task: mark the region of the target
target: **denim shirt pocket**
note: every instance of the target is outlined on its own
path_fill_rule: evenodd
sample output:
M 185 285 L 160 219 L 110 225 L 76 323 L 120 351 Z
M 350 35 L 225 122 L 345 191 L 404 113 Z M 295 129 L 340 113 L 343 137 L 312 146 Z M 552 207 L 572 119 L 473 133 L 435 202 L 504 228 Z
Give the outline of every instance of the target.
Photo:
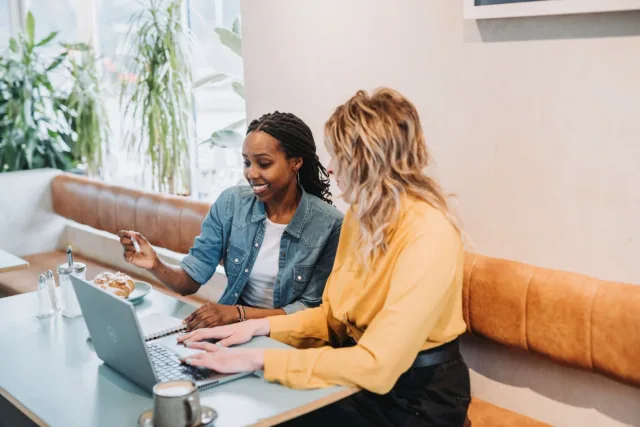
M 314 266 L 306 266 L 300 265 L 298 266 L 294 266 L 293 271 L 293 292 L 297 297 L 303 293 L 312 277 L 314 268 Z
M 246 252 L 230 244 L 227 249 L 225 267 L 225 272 L 227 277 L 231 277 L 235 278 L 239 275 L 246 256 Z

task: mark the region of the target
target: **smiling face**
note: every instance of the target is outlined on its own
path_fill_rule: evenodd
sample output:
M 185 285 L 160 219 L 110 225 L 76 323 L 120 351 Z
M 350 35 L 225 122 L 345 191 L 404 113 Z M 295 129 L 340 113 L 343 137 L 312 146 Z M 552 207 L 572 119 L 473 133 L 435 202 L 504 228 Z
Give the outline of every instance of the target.
M 302 158 L 288 158 L 277 139 L 264 132 L 255 131 L 249 133 L 244 142 L 242 152 L 244 164 L 244 175 L 253 189 L 254 193 L 260 201 L 267 203 L 272 200 L 281 200 L 291 187 L 296 185 L 297 170 L 302 166 Z

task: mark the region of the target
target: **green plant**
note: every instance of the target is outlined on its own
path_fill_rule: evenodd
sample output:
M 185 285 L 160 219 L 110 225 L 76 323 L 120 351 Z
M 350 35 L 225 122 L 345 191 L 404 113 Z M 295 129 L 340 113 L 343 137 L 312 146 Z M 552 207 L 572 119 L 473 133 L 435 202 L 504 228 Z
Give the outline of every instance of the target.
M 52 84 L 51 75 L 64 61 L 68 53 L 64 52 L 47 61 L 40 51 L 50 45 L 58 33 L 54 31 L 41 40 L 35 41 L 35 19 L 29 11 L 26 22 L 26 33 L 9 40 L 10 49 L 0 56 L 0 172 L 49 167 L 66 170 L 72 167 L 71 149 L 65 141 L 71 141 L 71 131 L 60 109 L 63 96 Z
M 68 70 L 73 80 L 73 87 L 63 103 L 63 110 L 67 120 L 73 132 L 73 156 L 77 163 L 86 163 L 89 175 L 97 175 L 102 165 L 103 151 L 106 147 L 110 134 L 108 116 L 102 95 L 103 90 L 100 84 L 97 66 L 97 59 L 93 50 L 85 44 L 77 44 L 75 45 L 66 45 L 67 49 L 74 50 L 76 55 L 71 55 L 68 64 Z
M 121 90 L 120 102 L 123 107 L 127 129 L 125 137 L 131 151 L 141 156 L 150 164 L 155 190 L 173 192 L 188 191 L 189 185 L 189 142 L 193 135 L 191 104 L 191 63 L 188 30 L 183 27 L 181 16 L 182 0 L 150 0 L 148 5 L 133 16 L 130 24 L 131 28 L 125 42 L 130 46 L 127 67 L 135 77 L 134 81 L 124 81 Z

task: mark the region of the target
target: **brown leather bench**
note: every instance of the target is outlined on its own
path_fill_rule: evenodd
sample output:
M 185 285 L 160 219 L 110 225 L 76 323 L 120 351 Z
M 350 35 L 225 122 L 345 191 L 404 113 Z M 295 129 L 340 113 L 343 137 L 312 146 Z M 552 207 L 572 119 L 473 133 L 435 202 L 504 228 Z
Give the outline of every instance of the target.
M 564 365 L 596 372 L 637 387 L 640 383 L 640 361 L 637 350 L 640 346 L 640 320 L 636 313 L 640 307 L 640 286 L 602 281 L 581 275 L 540 268 L 525 264 L 466 253 L 463 310 L 469 333 L 511 348 L 538 354 Z M 152 244 L 185 254 L 200 231 L 201 222 L 210 208 L 208 204 L 177 197 L 150 193 L 108 185 L 101 182 L 66 174 L 55 176 L 52 183 L 53 208 L 56 213 L 74 221 L 112 233 L 122 229 L 136 229 L 147 237 Z M 54 268 L 65 260 L 64 251 L 60 251 L 23 256 L 32 264 L 29 269 L 0 275 L 0 290 L 12 295 L 35 290 L 38 272 Z M 542 426 L 546 424 L 473 397 L 468 413 L 472 427 Z M 82 257 L 82 248 L 78 248 L 77 259 L 88 264 L 88 277 L 114 267 Z M 154 281 L 156 289 L 179 297 Z M 191 302 L 202 303 L 192 297 Z
M 601 280 L 574 273 L 542 268 L 522 263 L 467 253 L 465 260 L 465 275 L 463 291 L 463 310 L 469 333 L 513 349 L 539 355 L 565 366 L 594 372 L 637 388 L 640 384 L 640 317 L 636 314 L 640 308 L 640 286 Z M 474 401 L 468 414 L 473 426 L 522 425 L 546 425 L 542 424 L 526 424 L 522 418 L 516 422 L 513 414 L 498 412 L 483 402 Z
M 209 204 L 180 197 L 146 192 L 107 184 L 103 182 L 70 174 L 60 174 L 53 178 L 51 185 L 53 209 L 55 213 L 72 221 L 114 234 L 123 229 L 130 229 L 140 231 L 153 245 L 179 253 L 187 253 L 195 237 L 199 234 L 202 221 L 210 208 Z M 0 275 L 0 292 L 9 296 L 37 290 L 37 275 L 49 269 L 55 272 L 57 266 L 67 261 L 64 248 L 58 250 L 21 256 L 30 262 L 30 268 Z M 149 282 L 158 290 L 184 300 L 199 304 L 205 302 L 196 296 L 183 297 L 170 291 L 156 281 L 141 277 L 135 267 L 119 268 L 83 256 L 81 248 L 74 247 L 75 259 L 87 264 L 87 277 L 92 279 L 98 272 L 120 270 L 125 271 L 135 279 Z

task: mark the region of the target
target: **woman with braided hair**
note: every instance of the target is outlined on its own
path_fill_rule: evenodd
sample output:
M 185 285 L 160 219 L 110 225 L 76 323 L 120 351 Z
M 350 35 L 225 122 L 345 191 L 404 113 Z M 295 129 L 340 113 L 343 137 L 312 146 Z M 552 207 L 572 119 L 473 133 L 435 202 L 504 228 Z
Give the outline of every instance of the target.
M 148 242 L 140 233 L 122 230 L 119 234 L 126 262 L 148 270 L 170 289 L 183 295 L 193 294 L 212 277 L 218 264 L 223 261 L 228 283 L 218 303 L 205 304 L 185 319 L 188 329 L 219 326 L 246 320 L 295 312 L 320 305 L 325 284 L 333 265 L 341 229 L 342 215 L 332 204 L 327 170 L 320 163 L 311 129 L 295 115 L 276 111 L 251 122 L 243 146 L 244 175 L 250 185 L 233 187 L 224 191 L 212 206 L 192 247 L 178 267 L 162 261 Z
M 392 89 L 382 88 L 370 93 L 359 91 L 336 109 L 325 125 L 325 143 L 331 159 L 327 170 L 335 177 L 343 198 L 351 205 L 347 211 L 333 270 L 326 285 L 321 306 L 286 316 L 277 316 L 208 329 L 199 329 L 177 337 L 189 348 L 207 351 L 188 356 L 184 363 L 225 373 L 264 370 L 264 379 L 297 389 L 308 389 L 340 385 L 361 390 L 351 396 L 287 422 L 285 426 L 442 426 L 461 427 L 465 424 L 470 398 L 469 371 L 459 350 L 459 336 L 466 331 L 462 307 L 464 256 L 463 236 L 457 217 L 448 204 L 446 194 L 435 180 L 427 174 L 430 158 L 417 110 L 406 97 Z M 266 335 L 296 348 L 270 349 L 234 347 L 260 335 Z M 201 341 L 219 339 L 216 344 Z

